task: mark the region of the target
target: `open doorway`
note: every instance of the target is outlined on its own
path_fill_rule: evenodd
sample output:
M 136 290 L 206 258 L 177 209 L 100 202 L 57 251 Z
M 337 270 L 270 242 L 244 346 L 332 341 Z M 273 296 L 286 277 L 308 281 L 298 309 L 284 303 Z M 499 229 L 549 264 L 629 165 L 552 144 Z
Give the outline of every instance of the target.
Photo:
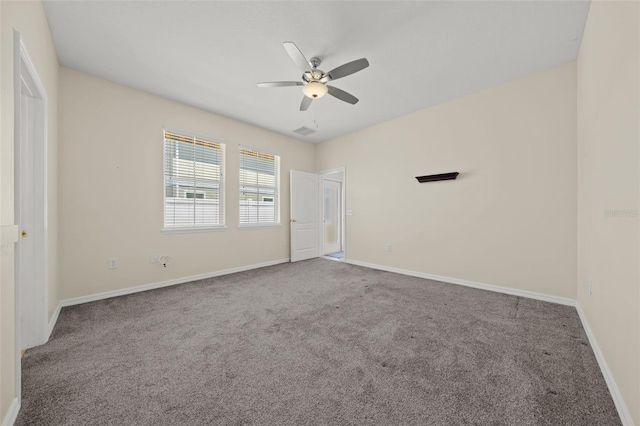
M 334 259 L 341 260 L 345 258 L 344 223 L 344 189 L 345 173 L 344 168 L 339 168 L 326 171 L 319 173 L 320 177 L 319 181 L 321 201 L 320 203 L 321 209 L 320 251 L 323 256 Z

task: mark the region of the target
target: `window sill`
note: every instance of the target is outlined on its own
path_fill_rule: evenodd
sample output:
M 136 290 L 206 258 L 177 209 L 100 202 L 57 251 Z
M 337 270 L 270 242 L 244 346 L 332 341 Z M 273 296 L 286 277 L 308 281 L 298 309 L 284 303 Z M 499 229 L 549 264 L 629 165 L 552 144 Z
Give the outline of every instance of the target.
M 208 227 L 184 227 L 166 228 L 162 228 L 160 232 L 163 234 L 175 234 L 192 233 L 213 232 L 224 231 L 228 228 L 225 226 L 212 226 Z
M 282 226 L 282 224 L 278 223 L 276 224 L 246 224 L 238 225 L 238 229 L 242 230 L 251 229 L 259 229 L 274 228 L 278 228 Z

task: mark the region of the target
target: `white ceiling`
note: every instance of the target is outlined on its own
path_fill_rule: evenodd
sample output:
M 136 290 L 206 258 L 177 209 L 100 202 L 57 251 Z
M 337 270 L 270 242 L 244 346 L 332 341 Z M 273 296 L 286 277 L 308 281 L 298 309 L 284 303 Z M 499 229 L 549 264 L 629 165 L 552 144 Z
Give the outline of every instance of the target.
M 373 2 L 357 1 L 64 1 L 48 0 L 44 5 L 61 64 L 116 82 L 304 140 L 319 142 L 573 60 L 577 57 L 589 5 L 587 1 L 377 1 Z M 350 105 L 329 96 L 316 100 L 307 112 L 300 112 L 301 87 L 258 88 L 255 83 L 265 81 L 300 80 L 301 73 L 281 46 L 284 41 L 294 41 L 308 59 L 315 55 L 323 60 L 320 69 L 327 70 L 365 56 L 371 64 L 367 69 L 331 83 L 361 99 L 357 105 Z M 302 126 L 318 128 L 318 132 L 306 137 L 291 132 Z

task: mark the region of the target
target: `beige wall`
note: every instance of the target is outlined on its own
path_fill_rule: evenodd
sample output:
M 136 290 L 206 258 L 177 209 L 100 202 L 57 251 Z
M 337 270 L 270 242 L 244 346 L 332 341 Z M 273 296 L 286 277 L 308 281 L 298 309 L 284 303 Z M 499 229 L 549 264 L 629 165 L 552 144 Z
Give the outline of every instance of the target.
M 577 64 L 578 134 L 578 276 L 577 297 L 635 424 L 640 424 L 640 361 L 639 238 L 638 212 L 639 204 L 639 127 L 640 107 L 639 2 L 608 2 L 594 1 L 591 5 Z M 587 284 L 592 279 L 592 295 L 588 295 Z M 607 210 L 624 212 L 611 215 Z
M 60 171 L 60 262 L 63 299 L 214 272 L 249 265 L 289 258 L 289 169 L 314 171 L 314 145 L 142 92 L 63 67 L 60 71 L 60 158 L 64 159 Z M 227 229 L 223 231 L 167 235 L 160 232 L 163 225 L 163 126 L 187 131 L 221 140 L 226 144 L 227 164 L 226 199 Z M 238 230 L 238 180 L 239 144 L 281 155 L 281 227 Z M 150 263 L 149 254 L 168 255 L 174 258 L 174 263 L 166 268 Z M 109 270 L 107 260 L 112 257 L 119 258 L 119 269 Z
M 562 66 L 383 123 L 318 145 L 316 152 L 317 170 L 346 166 L 346 207 L 355 214 L 347 217 L 347 259 L 569 298 L 575 298 L 576 276 L 576 97 L 575 61 Z M 458 180 L 419 184 L 414 176 L 459 171 Z M 386 243 L 393 245 L 390 253 L 385 252 Z
M 58 71 L 59 67 L 48 24 L 40 2 L 20 1 L 1 1 L 0 5 L 1 15 L 1 46 L 0 50 L 1 86 L 0 183 L 1 202 L 0 207 L 0 225 L 10 225 L 14 223 L 14 144 L 13 133 L 14 121 L 13 92 L 14 65 L 13 30 L 17 30 L 20 34 L 32 61 L 48 95 L 48 191 L 49 263 L 48 276 L 49 316 L 58 304 L 57 242 L 57 143 Z M 0 257 L 0 418 L 4 418 L 14 396 L 14 350 L 14 246 L 2 246 Z

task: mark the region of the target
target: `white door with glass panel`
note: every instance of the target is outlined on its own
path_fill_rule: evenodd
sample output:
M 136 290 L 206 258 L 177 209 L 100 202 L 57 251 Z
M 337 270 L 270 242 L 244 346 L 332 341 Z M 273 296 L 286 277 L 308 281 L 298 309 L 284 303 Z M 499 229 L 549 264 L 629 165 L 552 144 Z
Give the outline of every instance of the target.
M 291 235 L 291 261 L 293 262 L 318 257 L 319 255 L 319 246 L 318 241 L 319 231 L 318 227 L 319 223 L 318 217 L 319 213 L 318 202 L 318 178 L 317 174 L 291 170 L 291 213 L 290 217 Z
M 342 251 L 341 242 L 342 228 L 342 213 L 341 203 L 342 197 L 341 192 L 342 183 L 338 181 L 323 179 L 323 221 L 322 225 L 323 241 L 323 255 L 333 254 Z

